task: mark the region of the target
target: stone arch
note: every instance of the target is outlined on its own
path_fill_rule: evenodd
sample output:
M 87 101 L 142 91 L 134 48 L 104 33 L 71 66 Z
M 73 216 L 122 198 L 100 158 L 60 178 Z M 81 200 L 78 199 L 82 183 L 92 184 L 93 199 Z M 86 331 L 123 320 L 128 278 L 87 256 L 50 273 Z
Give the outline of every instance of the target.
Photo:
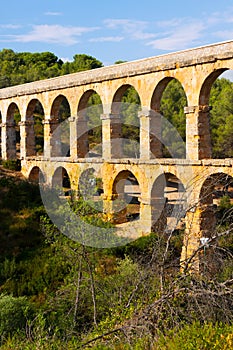
M 200 113 L 206 121 L 205 133 L 208 132 L 209 138 L 209 142 L 211 145 L 211 158 L 228 158 L 233 157 L 233 107 L 233 84 L 230 80 L 222 79 L 222 74 L 228 70 L 223 68 L 222 69 L 218 69 L 210 74 L 205 80 L 201 87 L 199 98 Z
M 26 156 L 42 155 L 43 154 L 44 144 L 44 134 L 43 125 L 44 115 L 44 111 L 43 107 L 41 103 L 38 99 L 32 99 L 29 103 L 27 107 L 26 114 L 25 133 L 26 135 Z
M 153 112 L 151 115 L 152 120 L 151 125 L 152 132 L 150 146 L 152 154 L 158 155 L 158 151 L 156 148 L 162 140 L 161 151 L 161 156 L 168 158 L 185 158 L 186 154 L 186 147 L 185 143 L 186 133 L 186 120 L 183 108 L 187 106 L 187 97 L 182 83 L 174 77 L 169 77 L 162 78 L 155 88 L 151 100 L 151 105 L 150 107 Z M 174 103 L 165 104 L 164 98 L 169 99 L 174 98 Z
M 64 95 L 58 95 L 54 100 L 52 104 L 50 113 L 51 117 L 50 119 L 52 136 L 51 139 L 51 153 L 52 157 L 59 157 L 57 156 L 70 157 L 70 125 L 69 118 L 71 115 L 71 111 L 69 103 L 67 99 Z
M 139 199 L 141 196 L 141 190 L 139 182 L 137 178 L 132 171 L 128 170 L 122 170 L 116 175 L 112 185 L 113 213 L 114 211 L 114 221 L 116 224 L 120 224 L 135 220 L 140 219 L 140 211 L 141 207 Z
M 95 90 L 91 89 L 84 92 L 79 101 L 78 106 L 78 122 L 77 126 L 78 138 L 77 142 L 78 146 L 78 157 L 102 157 L 102 127 L 101 116 L 103 113 L 103 106 L 101 98 L 99 94 Z
M 140 127 L 139 112 L 141 109 L 141 100 L 138 92 L 134 86 L 129 84 L 124 84 L 119 87 L 115 93 L 113 97 L 111 108 L 112 117 L 116 118 L 117 131 L 116 133 L 121 140 L 121 153 L 119 158 L 140 158 Z
M 30 182 L 38 184 L 39 183 L 45 183 L 45 177 L 43 173 L 39 167 L 38 166 L 34 166 L 30 171 L 29 176 L 28 174 L 28 178 Z
M 227 70 L 227 68 L 222 68 L 214 71 L 210 74 L 206 78 L 203 83 L 200 90 L 199 99 L 199 105 L 204 106 L 208 106 L 209 102 L 210 93 L 212 86 L 215 81 L 221 74 Z
M 20 111 L 16 103 L 12 102 L 9 106 L 7 111 L 6 120 L 6 158 L 9 159 L 16 159 L 20 157 L 20 147 L 21 141 L 20 128 L 20 124 L 21 118 Z
M 170 81 L 171 81 L 175 78 L 171 77 L 165 77 L 158 83 L 154 90 L 151 100 L 151 108 L 152 110 L 160 112 L 160 108 L 162 96 L 163 93 Z
M 222 172 L 218 172 L 210 175 L 206 178 L 202 185 L 200 192 L 199 200 L 200 210 L 200 215 L 199 219 L 200 223 L 200 237 L 211 237 L 215 234 L 216 224 L 224 224 L 227 222 L 232 222 L 233 218 L 232 213 L 228 213 L 227 211 L 233 204 L 233 177 L 226 173 Z
M 153 228 L 154 232 L 162 233 L 166 231 L 171 231 L 175 229 L 183 229 L 183 218 L 185 217 L 185 213 L 187 205 L 187 202 L 185 192 L 185 188 L 183 184 L 177 176 L 171 173 L 167 172 L 160 175 L 156 178 L 152 186 L 151 193 L 152 218 Z
M 66 194 L 64 195 L 68 195 L 70 193 L 71 187 L 71 183 L 69 175 L 67 171 L 64 167 L 60 166 L 54 171 L 54 173 L 52 177 L 52 187 L 59 190 L 60 192 Z

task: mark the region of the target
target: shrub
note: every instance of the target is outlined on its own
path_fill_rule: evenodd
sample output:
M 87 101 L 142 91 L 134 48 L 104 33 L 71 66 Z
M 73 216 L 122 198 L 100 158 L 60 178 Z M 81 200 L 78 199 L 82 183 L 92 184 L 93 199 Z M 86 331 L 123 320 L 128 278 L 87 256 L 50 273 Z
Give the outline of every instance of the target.
M 32 316 L 32 307 L 28 300 L 24 297 L 19 297 L 17 298 L 10 295 L 0 295 L 0 333 L 2 337 L 10 335 L 17 331 L 25 328 L 28 317 Z
M 12 159 L 8 160 L 3 160 L 2 162 L 2 166 L 6 169 L 17 171 L 20 171 L 21 169 L 21 164 L 19 159 L 15 160 L 11 160 Z
M 192 350 L 196 349 L 209 350 L 215 349 L 216 350 L 226 350 L 232 348 L 233 343 L 232 326 L 218 324 L 206 323 L 202 324 L 198 322 L 194 322 L 194 323 L 190 325 L 186 325 L 178 331 L 174 329 L 166 334 L 166 336 L 160 336 L 158 343 L 158 347 L 155 346 L 155 349 L 162 350 Z

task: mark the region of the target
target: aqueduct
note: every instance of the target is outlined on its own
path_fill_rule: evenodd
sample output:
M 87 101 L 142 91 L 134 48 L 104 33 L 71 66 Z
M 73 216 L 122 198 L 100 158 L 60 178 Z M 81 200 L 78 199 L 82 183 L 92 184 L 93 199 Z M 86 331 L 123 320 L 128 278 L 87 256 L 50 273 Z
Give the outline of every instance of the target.
M 167 201 L 173 209 L 178 204 L 178 196 L 184 212 L 185 236 L 181 259 L 188 258 L 200 244 L 200 237 L 210 237 L 213 232 L 213 199 L 210 193 L 218 175 L 227 181 L 233 177 L 233 159 L 212 159 L 209 120 L 209 97 L 212 84 L 226 70 L 233 69 L 233 41 L 207 46 L 87 71 L 2 89 L 0 91 L 0 110 L 2 118 L 1 131 L 1 151 L 3 160 L 20 157 L 22 172 L 27 178 L 36 179 L 40 170 L 43 177 L 43 181 L 51 185 L 56 182 L 56 174 L 59 172 L 68 179 L 71 189 L 78 190 L 80 178 L 85 171 L 92 169 L 96 177 L 102 179 L 103 187 L 102 197 L 106 211 L 110 213 L 113 207 L 114 200 L 124 192 L 124 180 L 132 178 L 131 184 L 136 185 L 139 190 L 137 194 L 141 224 L 141 235 L 150 232 L 153 227 L 166 226 L 168 214 L 164 210 Z M 161 132 L 162 118 L 160 112 L 161 95 L 171 79 L 177 79 L 181 84 L 186 94 L 187 104 L 185 108 L 186 120 L 186 156 L 178 159 L 173 155 L 169 158 L 163 158 L 161 151 Z M 134 87 L 140 97 L 141 107 L 138 113 L 139 123 L 139 154 L 134 157 L 122 157 L 121 118 L 120 104 L 125 91 L 130 86 Z M 99 117 L 101 130 L 102 150 L 93 155 L 88 141 L 89 126 L 85 110 L 89 99 L 95 93 L 100 97 L 101 105 Z M 35 132 L 37 111 L 43 114 L 43 151 L 39 154 L 36 149 L 36 139 Z M 63 110 L 69 111 L 64 121 L 66 128 L 60 130 L 55 142 L 53 138 L 58 123 L 62 121 Z M 65 133 L 69 140 L 66 151 L 62 149 L 61 135 Z M 14 119 L 16 114 L 20 117 L 18 135 Z M 17 136 L 19 145 L 17 150 Z

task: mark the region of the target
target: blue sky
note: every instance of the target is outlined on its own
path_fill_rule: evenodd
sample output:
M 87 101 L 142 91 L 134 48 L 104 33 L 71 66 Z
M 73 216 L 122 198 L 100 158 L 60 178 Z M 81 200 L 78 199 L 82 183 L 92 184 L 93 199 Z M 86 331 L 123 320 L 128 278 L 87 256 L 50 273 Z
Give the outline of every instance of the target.
M 54 0 L 37 0 L 31 1 L 22 0 L 18 1 L 4 1 L 1 5 L 0 28 L 0 51 L 4 48 L 10 48 L 18 52 L 26 51 L 33 52 L 51 51 L 63 60 L 71 60 L 76 53 L 84 53 L 94 56 L 106 65 L 112 64 L 118 60 L 134 60 L 204 45 L 233 39 L 233 3 L 228 0 L 211 1 L 205 0 L 186 1 L 182 0 L 133 0 Z

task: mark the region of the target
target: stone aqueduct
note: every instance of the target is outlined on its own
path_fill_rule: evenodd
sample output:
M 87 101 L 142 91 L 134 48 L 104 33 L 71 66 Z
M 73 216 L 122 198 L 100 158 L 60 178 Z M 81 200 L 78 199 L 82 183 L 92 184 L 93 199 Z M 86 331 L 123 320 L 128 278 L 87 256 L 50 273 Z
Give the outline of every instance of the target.
M 213 228 L 212 211 L 212 201 L 208 195 L 211 181 L 217 174 L 224 174 L 233 177 L 233 159 L 212 159 L 209 124 L 209 97 L 212 84 L 226 70 L 233 69 L 233 41 L 216 44 L 160 56 L 68 75 L 7 88 L 0 89 L 0 96 L 2 159 L 16 158 L 14 126 L 14 115 L 16 108 L 20 113 L 20 154 L 22 173 L 29 179 L 40 169 L 46 183 L 50 185 L 57 169 L 65 169 L 69 177 L 72 189 L 77 190 L 81 174 L 88 169 L 94 169 L 97 177 L 101 177 L 103 182 L 103 198 L 106 208 L 110 208 L 115 196 L 115 180 L 123 178 L 128 174 L 133 174 L 138 182 L 140 190 L 140 206 L 141 234 L 149 233 L 153 224 L 153 216 L 160 203 L 164 203 L 164 185 L 160 180 L 162 175 L 175 177 L 183 185 L 187 205 L 185 219 L 185 236 L 182 254 L 182 259 L 188 258 L 200 243 L 200 236 L 210 237 Z M 186 159 L 161 158 L 161 141 L 157 138 L 152 140 L 151 134 L 155 131 L 158 136 L 160 129 L 160 103 L 163 91 L 172 79 L 177 79 L 182 85 L 187 97 L 186 116 Z M 118 156 L 120 147 L 117 141 L 120 135 L 120 112 L 114 106 L 114 102 L 120 102 L 124 93 L 129 86 L 135 87 L 141 102 L 141 109 L 139 113 L 140 127 L 140 157 L 125 159 Z M 102 112 L 101 117 L 103 150 L 101 157 L 88 157 L 87 143 L 83 139 L 87 125 L 84 110 L 90 97 L 94 92 L 98 94 L 102 102 Z M 64 98 L 68 102 L 70 110 L 69 124 L 70 138 L 70 151 L 68 156 L 52 156 L 52 134 L 57 124 L 60 103 Z M 39 156 L 36 154 L 33 132 L 33 115 L 37 101 L 42 105 L 44 112 L 44 154 Z

